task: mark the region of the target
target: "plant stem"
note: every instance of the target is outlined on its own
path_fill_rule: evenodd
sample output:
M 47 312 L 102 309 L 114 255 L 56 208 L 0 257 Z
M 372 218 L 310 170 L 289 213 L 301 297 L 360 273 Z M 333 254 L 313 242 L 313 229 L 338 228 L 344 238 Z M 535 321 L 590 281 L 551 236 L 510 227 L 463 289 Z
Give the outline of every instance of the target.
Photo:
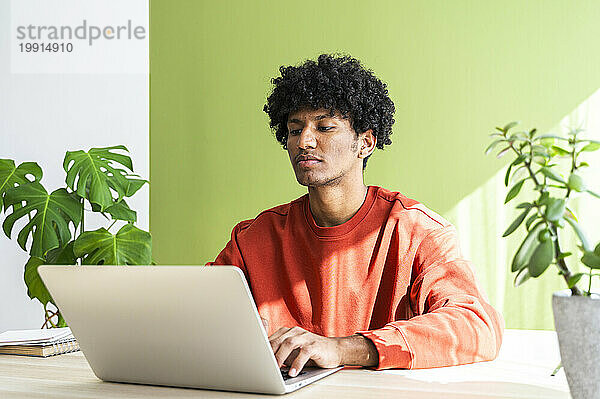
M 539 186 L 539 182 L 538 182 L 536 177 L 531 168 L 531 162 L 533 158 L 532 147 L 531 143 L 530 145 L 529 143 L 530 149 L 530 154 L 529 158 L 526 158 L 524 162 L 527 169 L 530 175 L 536 186 Z M 509 144 L 511 149 L 519 156 L 523 155 L 521 152 L 514 147 L 512 142 L 510 143 Z
M 82 199 L 81 219 L 80 234 L 81 235 L 84 231 L 84 211 L 85 211 L 84 207 L 84 203 L 85 199 L 83 198 Z
M 558 254 L 560 254 L 560 249 L 558 245 L 558 234 L 557 237 L 555 252 L 557 257 L 557 265 L 562 272 L 564 277 L 567 282 L 571 275 L 569 270 L 564 259 L 558 259 Z M 572 174 L 577 169 L 576 164 L 576 141 L 575 143 L 576 135 L 573 139 L 572 149 L 571 156 L 572 156 L 571 169 L 570 173 Z M 572 295 L 582 295 L 582 293 L 576 285 L 571 288 Z M 567 191 L 565 197 L 564 196 L 565 203 L 567 202 L 571 192 L 571 188 L 567 185 Z M 590 275 L 589 284 L 590 288 L 588 288 L 588 295 L 590 292 L 591 286 L 591 273 Z M 557 235 L 556 227 L 554 227 L 554 230 Z
M 114 220 L 108 228 L 107 230 L 111 230 L 109 229 L 115 224 L 117 220 Z
M 576 165 L 576 156 L 577 158 L 576 149 L 576 144 L 575 139 L 576 141 L 576 134 L 573 139 L 571 157 L 572 157 L 571 168 L 570 174 L 573 174 L 577 168 Z M 567 192 L 565 198 L 565 199 L 568 198 L 571 192 L 571 188 L 567 185 Z
M 539 216 L 545 223 L 547 228 L 551 231 L 552 236 L 556 238 L 554 248 L 554 257 L 556 260 L 556 264 L 560 272 L 564 279 L 567 284 L 572 275 L 564 259 L 560 259 L 559 256 L 561 252 L 557 230 L 556 226 L 545 218 L 545 215 L 542 213 L 539 205 L 535 205 L 537 211 Z M 571 289 L 572 296 L 580 296 L 583 294 L 577 286 L 573 286 Z
M 45 321 L 42 327 L 42 328 L 46 327 L 47 328 L 55 328 L 58 326 L 52 322 L 51 318 L 57 315 L 58 313 L 58 309 L 57 312 L 51 312 L 49 315 L 49 312 L 47 308 L 47 303 L 45 306 L 44 304 L 45 317 Z M 50 326 L 47 325 L 50 324 Z
M 44 305 L 44 309 L 45 317 L 44 323 L 41 328 L 42 329 L 46 327 L 47 327 L 48 321 L 47 305 L 48 304 Z
M 566 264 L 565 259 L 558 259 L 561 252 L 559 244 L 558 239 L 556 228 L 554 225 L 551 225 L 552 234 L 556 236 L 555 249 L 555 257 L 557 260 L 557 266 L 561 272 L 562 275 L 567 284 L 572 275 Z M 583 295 L 581 291 L 576 285 L 571 288 L 571 292 L 573 296 L 579 296 Z
M 562 362 L 560 362 L 554 370 L 551 375 L 551 376 L 555 376 L 562 367 Z
M 81 217 L 80 236 L 84 231 L 84 215 L 85 209 L 84 205 L 85 201 L 85 198 L 82 198 L 82 202 Z M 80 258 L 79 261 L 79 262 L 80 267 L 83 263 L 83 258 Z

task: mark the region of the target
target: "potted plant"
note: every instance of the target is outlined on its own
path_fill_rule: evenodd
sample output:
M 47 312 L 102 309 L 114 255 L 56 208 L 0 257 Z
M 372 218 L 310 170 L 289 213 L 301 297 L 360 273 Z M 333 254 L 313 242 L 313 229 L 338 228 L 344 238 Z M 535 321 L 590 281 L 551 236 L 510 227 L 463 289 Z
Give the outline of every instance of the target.
M 581 129 L 571 129 L 566 137 L 549 134 L 538 135 L 536 130 L 511 132 L 518 122 L 512 122 L 490 135 L 495 139 L 486 149 L 486 155 L 500 146 L 497 158 L 511 153 L 514 159 L 507 168 L 504 182 L 506 187 L 511 186 L 505 199 L 505 204 L 517 197 L 525 185 L 529 185 L 536 199 L 520 203 L 515 207 L 521 210 L 517 218 L 512 222 L 503 235 L 505 237 L 513 233 L 521 226 L 526 230 L 525 238 L 514 255 L 510 270 L 516 274 L 514 285 L 519 286 L 529 279 L 539 277 L 552 265 L 556 266 L 568 289 L 553 293 L 552 303 L 562 362 L 573 398 L 600 398 L 600 362 L 600 298 L 592 292 L 592 279 L 600 275 L 597 271 L 600 267 L 600 243 L 593 247 L 589 242 L 580 226 L 576 215 L 569 206 L 574 194 L 584 194 L 600 198 L 598 194 L 587 187 L 581 176 L 580 170 L 590 165 L 579 158 L 582 154 L 600 149 L 600 142 L 583 138 Z M 580 244 L 581 257 L 562 250 L 562 239 L 566 227 L 573 230 Z M 585 275 L 587 282 L 581 287 L 577 286 Z M 567 263 L 567 259 L 573 261 L 570 268 Z M 583 267 L 586 272 L 575 272 Z
M 137 219 L 136 211 L 130 209 L 125 200 L 137 192 L 147 181 L 134 174 L 131 157 L 113 150 L 129 151 L 123 145 L 110 147 L 66 152 L 63 164 L 66 175 L 66 187 L 57 189 L 50 193 L 41 184 L 42 170 L 36 162 L 24 162 L 17 166 L 12 159 L 0 159 L 0 209 L 6 215 L 2 224 L 4 232 L 9 239 L 16 222 L 22 219 L 25 224 L 18 234 L 17 241 L 21 248 L 29 253 L 30 257 L 25 266 L 24 278 L 30 299 L 37 298 L 44 307 L 45 321 L 42 328 L 61 327 L 66 326 L 65 321 L 51 296 L 45 287 L 37 271 L 41 264 L 86 265 L 146 265 L 151 263 L 151 251 L 152 243 L 150 234 L 134 226 Z M 85 232 L 84 223 L 85 211 L 100 213 L 111 223 L 109 227 Z M 114 234 L 109 231 L 117 220 L 128 222 Z M 29 236 L 32 240 L 28 248 Z

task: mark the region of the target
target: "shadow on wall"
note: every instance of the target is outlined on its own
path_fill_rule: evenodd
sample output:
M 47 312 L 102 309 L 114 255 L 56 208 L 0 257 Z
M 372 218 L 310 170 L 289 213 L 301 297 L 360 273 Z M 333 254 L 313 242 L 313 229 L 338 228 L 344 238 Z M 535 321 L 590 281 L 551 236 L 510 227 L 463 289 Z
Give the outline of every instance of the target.
M 520 212 L 515 207 L 522 200 L 531 199 L 531 187 L 525 186 L 520 195 L 506 206 L 503 201 L 508 191 L 504 184 L 506 169 L 499 171 L 485 183 L 463 199 L 443 216 L 456 225 L 464 255 L 473 262 L 476 274 L 484 291 L 489 297 L 490 303 L 503 313 L 507 328 L 554 329 L 551 307 L 551 295 L 552 291 L 567 288 L 558 274 L 546 273 L 539 278 L 527 281 L 524 285 L 517 288 L 513 286 L 514 275 L 509 271 L 513 256 L 524 237 L 524 230 L 521 226 L 517 232 L 503 239 L 502 234 Z M 582 136 L 589 139 L 600 140 L 600 90 L 598 90 L 568 115 L 564 117 L 558 125 L 547 133 L 563 135 L 572 127 L 582 127 L 585 131 Z M 600 225 L 594 222 L 600 219 L 600 201 L 586 194 L 574 193 L 579 195 L 572 198 L 573 210 L 579 219 L 579 223 L 593 243 L 600 239 Z M 582 176 L 594 192 L 600 192 L 600 165 L 597 152 L 581 154 L 581 158 L 589 163 L 591 167 L 582 169 Z M 566 259 L 570 268 L 578 270 L 574 265 L 581 256 L 576 242 L 576 238 L 570 229 L 565 229 L 561 245 L 565 250 L 577 255 Z M 536 126 L 517 126 L 528 130 Z

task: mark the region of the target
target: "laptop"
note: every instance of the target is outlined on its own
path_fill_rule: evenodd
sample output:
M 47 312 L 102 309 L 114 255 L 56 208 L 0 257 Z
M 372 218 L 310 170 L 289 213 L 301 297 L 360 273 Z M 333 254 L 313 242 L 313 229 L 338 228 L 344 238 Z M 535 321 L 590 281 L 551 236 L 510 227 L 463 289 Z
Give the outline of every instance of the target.
M 294 391 L 341 369 L 306 368 L 296 377 L 291 378 L 278 367 L 265 330 L 244 276 L 239 268 L 232 266 L 68 266 L 45 265 L 37 268 L 41 277 L 63 315 L 95 375 L 100 379 L 106 381 L 259 393 L 282 394 Z

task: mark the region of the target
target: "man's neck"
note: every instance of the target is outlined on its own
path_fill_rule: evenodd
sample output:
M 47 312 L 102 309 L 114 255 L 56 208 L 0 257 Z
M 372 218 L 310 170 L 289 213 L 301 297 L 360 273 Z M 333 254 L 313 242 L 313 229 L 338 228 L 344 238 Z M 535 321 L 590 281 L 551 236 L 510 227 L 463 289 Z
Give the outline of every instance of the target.
M 358 211 L 364 202 L 368 191 L 367 187 L 362 183 L 349 187 L 339 186 L 317 187 L 309 187 L 309 199 L 310 209 L 317 225 L 323 227 L 330 227 L 340 225 L 351 219 Z

